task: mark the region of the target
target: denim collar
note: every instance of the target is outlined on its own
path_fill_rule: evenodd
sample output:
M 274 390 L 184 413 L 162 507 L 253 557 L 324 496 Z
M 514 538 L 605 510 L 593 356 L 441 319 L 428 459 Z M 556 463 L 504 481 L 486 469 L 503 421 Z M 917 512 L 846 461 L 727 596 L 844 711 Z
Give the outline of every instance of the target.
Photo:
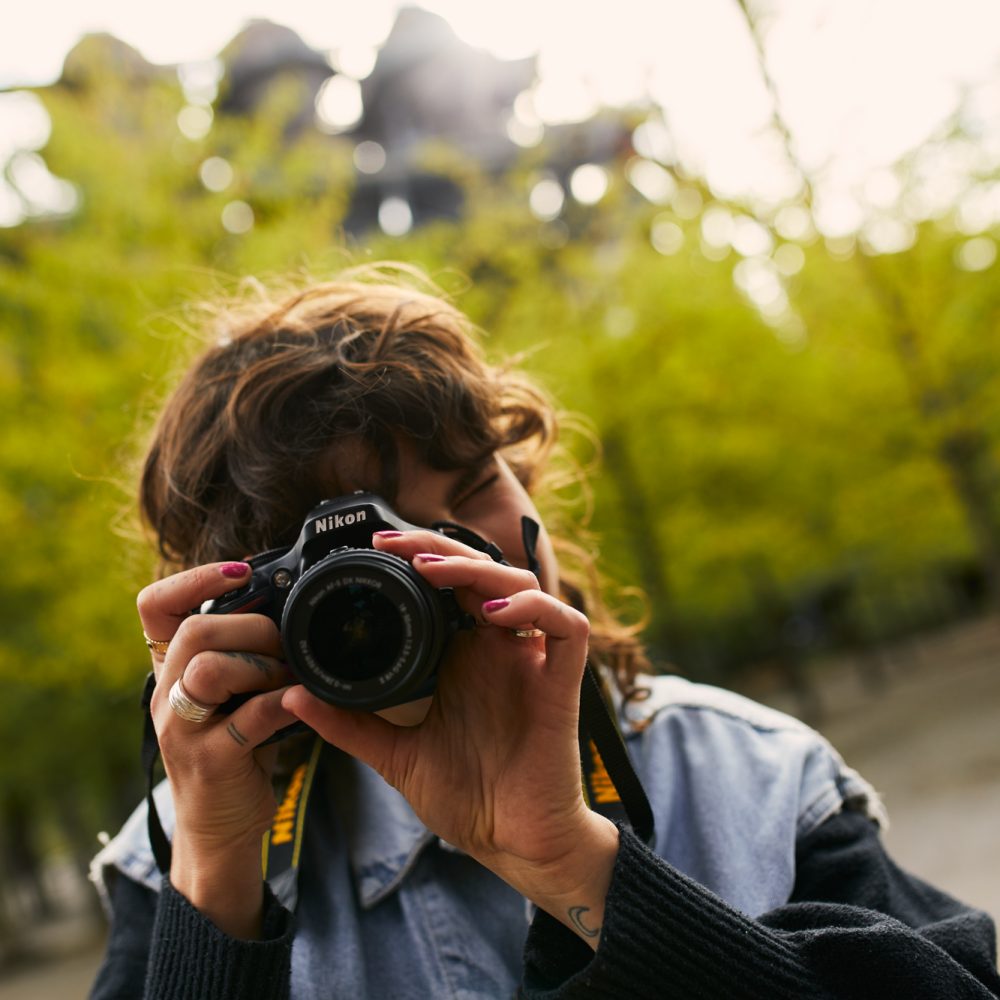
M 406 799 L 370 767 L 345 754 L 337 753 L 332 760 L 333 796 L 336 812 L 344 828 L 347 854 L 361 906 L 368 909 L 396 891 L 411 872 L 423 850 L 438 839 L 416 816 Z

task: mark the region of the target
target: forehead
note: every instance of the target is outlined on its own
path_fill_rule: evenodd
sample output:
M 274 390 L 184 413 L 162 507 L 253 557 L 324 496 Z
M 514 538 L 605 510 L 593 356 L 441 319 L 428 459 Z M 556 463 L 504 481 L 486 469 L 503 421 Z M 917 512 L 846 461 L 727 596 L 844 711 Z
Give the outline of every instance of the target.
M 323 456 L 320 480 L 329 498 L 361 490 L 378 493 L 391 503 L 401 505 L 414 503 L 425 497 L 447 498 L 460 483 L 483 468 L 492 456 L 492 450 L 463 465 L 447 469 L 434 468 L 424 456 L 426 450 L 405 435 L 394 435 L 389 446 L 378 447 L 356 436 L 342 438 L 331 444 Z
M 318 478 L 329 499 L 359 490 L 382 492 L 384 485 L 386 463 L 372 446 L 357 436 L 341 437 L 330 444 L 321 457 Z

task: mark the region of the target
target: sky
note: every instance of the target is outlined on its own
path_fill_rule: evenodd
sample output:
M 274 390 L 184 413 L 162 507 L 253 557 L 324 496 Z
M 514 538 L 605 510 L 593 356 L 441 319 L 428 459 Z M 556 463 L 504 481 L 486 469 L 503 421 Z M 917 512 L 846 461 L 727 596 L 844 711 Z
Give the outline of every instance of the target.
M 780 200 L 795 184 L 767 128 L 773 106 L 736 0 L 616 0 L 613 6 L 578 0 L 427 0 L 422 5 L 443 15 L 463 40 L 506 58 L 538 53 L 540 79 L 533 96 L 533 108 L 546 123 L 584 117 L 600 104 L 620 104 L 651 98 L 664 108 L 672 136 L 686 166 L 706 177 L 717 195 Z M 829 206 L 867 186 L 877 191 L 885 166 L 938 131 L 966 87 L 976 89 L 978 111 L 989 124 L 1000 162 L 1000 5 L 994 0 L 765 0 L 772 13 L 766 46 L 769 69 L 802 163 L 825 178 Z M 136 47 L 149 61 L 173 64 L 210 60 L 252 16 L 267 18 L 289 26 L 348 71 L 362 75 L 393 22 L 398 0 L 368 0 L 352 4 L 311 0 L 179 0 L 163 5 L 136 4 L 133 0 L 90 0 L 86 3 L 36 0 L 7 15 L 0 37 L 0 88 L 48 83 L 57 78 L 66 52 L 85 31 L 109 31 Z M 0 101 L 0 153 L 20 127 Z

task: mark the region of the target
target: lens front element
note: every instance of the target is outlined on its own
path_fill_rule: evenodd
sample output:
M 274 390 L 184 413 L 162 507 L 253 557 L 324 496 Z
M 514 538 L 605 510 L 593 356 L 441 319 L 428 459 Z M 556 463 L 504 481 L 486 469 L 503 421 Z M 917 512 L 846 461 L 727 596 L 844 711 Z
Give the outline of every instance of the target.
M 421 695 L 441 656 L 447 627 L 436 593 L 404 559 L 374 549 L 342 549 L 333 551 L 302 574 L 288 598 L 282 618 L 282 639 L 291 668 L 304 685 L 323 700 L 348 707 L 372 709 L 396 705 Z

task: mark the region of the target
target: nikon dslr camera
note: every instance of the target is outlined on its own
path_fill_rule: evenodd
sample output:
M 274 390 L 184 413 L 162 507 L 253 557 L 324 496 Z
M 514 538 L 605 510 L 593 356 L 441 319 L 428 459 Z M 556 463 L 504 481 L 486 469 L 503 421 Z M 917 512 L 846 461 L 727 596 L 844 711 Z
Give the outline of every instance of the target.
M 293 547 L 267 551 L 248 560 L 253 572 L 249 584 L 202 605 L 202 613 L 224 614 L 253 612 L 269 616 L 280 628 L 285 657 L 297 680 L 322 700 L 348 708 L 374 710 L 408 702 L 433 692 L 437 669 L 450 638 L 458 629 L 472 626 L 472 619 L 461 611 L 450 589 L 434 589 L 403 558 L 371 548 L 373 532 L 384 530 L 412 530 L 416 527 L 401 520 L 382 498 L 361 492 L 322 503 L 310 512 Z

